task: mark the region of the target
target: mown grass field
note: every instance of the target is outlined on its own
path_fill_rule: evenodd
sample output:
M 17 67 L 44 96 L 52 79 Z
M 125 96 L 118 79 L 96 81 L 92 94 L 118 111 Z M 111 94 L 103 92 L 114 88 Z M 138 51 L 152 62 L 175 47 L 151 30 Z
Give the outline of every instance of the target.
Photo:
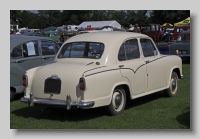
M 177 96 L 173 98 L 168 98 L 164 97 L 163 92 L 160 92 L 136 99 L 135 99 L 127 103 L 125 111 L 121 114 L 113 117 L 106 114 L 104 108 L 87 109 L 85 110 L 80 109 L 68 111 L 64 109 L 48 110 L 42 112 L 43 108 L 41 107 L 30 107 L 25 103 L 20 102 L 19 100 L 21 96 L 17 96 L 15 100 L 10 103 L 10 129 L 191 129 L 190 118 L 190 63 L 187 61 L 183 63 L 183 74 L 186 78 L 183 80 L 179 80 L 179 91 Z

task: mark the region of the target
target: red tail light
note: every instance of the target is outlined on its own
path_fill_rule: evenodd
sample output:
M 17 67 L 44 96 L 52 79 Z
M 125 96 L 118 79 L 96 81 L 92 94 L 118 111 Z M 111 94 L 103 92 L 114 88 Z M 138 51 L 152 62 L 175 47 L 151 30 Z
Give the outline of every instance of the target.
M 79 89 L 83 91 L 85 90 L 86 86 L 85 82 L 85 78 L 83 77 L 82 76 L 79 80 Z
M 28 79 L 27 75 L 23 75 L 22 78 L 22 85 L 26 87 L 28 86 Z

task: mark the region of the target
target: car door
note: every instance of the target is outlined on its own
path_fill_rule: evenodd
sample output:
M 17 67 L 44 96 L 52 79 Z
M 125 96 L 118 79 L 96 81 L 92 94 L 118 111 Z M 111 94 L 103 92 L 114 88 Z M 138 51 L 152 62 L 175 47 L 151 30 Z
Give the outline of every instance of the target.
M 118 55 L 118 65 L 120 69 L 122 76 L 128 79 L 130 83 L 132 92 L 132 95 L 135 95 L 146 92 L 147 90 L 147 81 L 146 66 L 141 56 L 141 49 L 139 48 L 138 41 L 137 39 L 128 39 L 130 40 L 126 40 L 121 46 Z
M 41 40 L 41 46 L 42 60 L 43 64 L 45 64 L 53 61 L 55 57 L 55 56 L 57 53 L 59 49 L 59 47 L 54 41 L 48 40 Z
M 42 62 L 41 57 L 39 53 L 38 41 L 29 41 L 19 45 L 12 49 L 11 54 L 11 63 L 14 63 L 21 67 L 22 69 L 27 70 L 31 68 L 38 67 L 36 66 L 41 66 L 42 64 Z M 22 50 L 20 54 L 17 55 L 21 55 L 19 56 L 21 57 L 17 56 L 16 52 L 18 52 L 15 50 L 20 50 L 20 49 Z
M 39 54 L 38 45 L 38 41 L 30 41 L 21 44 L 15 47 L 11 50 L 10 61 L 10 73 L 11 75 L 10 80 L 10 84 L 13 85 L 22 85 L 20 84 L 13 83 L 18 81 L 14 81 L 18 79 L 20 82 L 22 77 L 26 70 L 39 66 L 43 65 L 42 64 L 41 56 Z
M 154 44 L 151 39 L 146 38 L 142 38 L 141 37 L 140 42 L 142 48 L 144 59 L 147 69 L 147 88 L 148 92 L 154 90 L 164 87 L 167 85 L 166 79 L 166 75 L 162 73 L 166 73 L 165 70 L 166 70 L 165 65 L 167 63 L 163 63 L 163 59 L 162 58 L 158 52 L 158 51 L 154 45 Z

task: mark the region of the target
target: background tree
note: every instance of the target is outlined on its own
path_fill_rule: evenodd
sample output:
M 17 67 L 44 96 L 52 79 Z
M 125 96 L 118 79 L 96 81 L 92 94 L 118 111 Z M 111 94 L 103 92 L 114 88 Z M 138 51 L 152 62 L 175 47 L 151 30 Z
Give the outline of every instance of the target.
M 125 27 L 129 27 L 130 24 L 136 24 L 134 23 L 143 24 L 155 23 L 159 24 L 168 23 L 172 23 L 172 24 L 183 20 L 190 16 L 190 11 L 188 10 L 151 10 L 150 12 L 150 16 L 147 16 L 148 10 L 61 10 L 38 10 L 38 12 L 37 13 L 33 13 L 27 10 L 11 10 L 10 13 L 10 23 L 13 24 L 17 24 L 19 23 L 19 28 L 23 27 L 36 28 L 43 29 L 50 26 L 56 26 L 56 27 L 64 25 L 78 25 L 85 21 L 96 21 L 115 20 L 119 23 Z M 17 23 L 16 20 L 20 21 Z
M 21 19 L 21 10 L 11 10 L 10 13 L 10 24 L 18 24 L 19 23 L 20 25 Z M 18 21 L 19 22 L 16 21 L 17 19 Z
M 161 25 L 165 23 L 169 23 L 173 24 L 177 22 L 179 22 L 185 19 L 190 16 L 190 10 L 153 10 L 150 15 L 150 19 L 151 23 L 156 23 L 161 24 Z

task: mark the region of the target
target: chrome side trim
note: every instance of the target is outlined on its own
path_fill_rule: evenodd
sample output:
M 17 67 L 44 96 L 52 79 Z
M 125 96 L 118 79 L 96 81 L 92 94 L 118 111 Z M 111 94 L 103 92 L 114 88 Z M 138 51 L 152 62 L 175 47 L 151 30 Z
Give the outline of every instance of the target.
M 19 100 L 22 102 L 26 103 L 30 103 L 30 106 L 34 106 L 34 104 L 52 105 L 57 106 L 64 106 L 68 109 L 66 110 L 70 110 L 72 106 L 74 106 L 80 108 L 86 108 L 93 107 L 95 103 L 94 101 L 84 102 L 72 102 L 71 99 L 70 95 L 67 95 L 66 97 L 66 101 L 61 100 L 45 99 L 40 99 L 34 98 L 33 93 L 30 93 L 30 98 L 25 98 L 23 97 Z

